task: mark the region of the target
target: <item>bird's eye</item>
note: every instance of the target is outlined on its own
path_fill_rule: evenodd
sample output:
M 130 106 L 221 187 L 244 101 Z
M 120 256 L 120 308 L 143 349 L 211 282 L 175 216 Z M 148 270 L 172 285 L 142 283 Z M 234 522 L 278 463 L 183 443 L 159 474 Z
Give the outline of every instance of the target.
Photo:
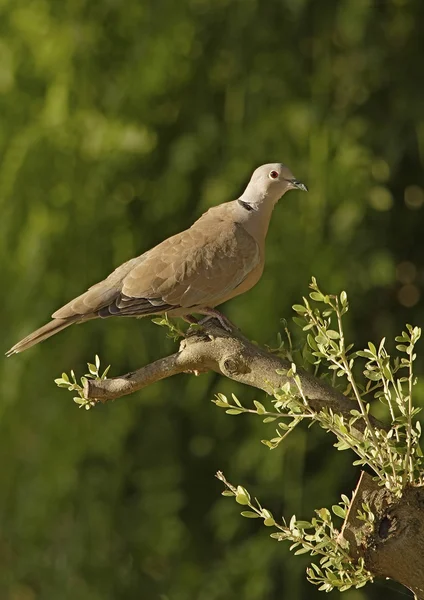
M 269 173 L 269 177 L 272 179 L 277 179 L 279 175 L 277 171 L 273 170 Z

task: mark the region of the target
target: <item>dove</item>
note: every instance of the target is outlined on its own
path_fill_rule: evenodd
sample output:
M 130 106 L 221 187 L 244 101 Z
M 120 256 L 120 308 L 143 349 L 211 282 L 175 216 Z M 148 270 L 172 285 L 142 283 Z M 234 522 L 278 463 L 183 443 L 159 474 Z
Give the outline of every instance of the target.
M 259 280 L 263 272 L 265 257 L 265 241 L 273 209 L 280 198 L 288 191 L 294 189 L 307 191 L 307 187 L 295 178 L 289 169 L 281 163 L 272 163 L 260 166 L 254 172 L 243 194 L 237 199 L 210 208 L 189 228 L 167 239 L 143 254 L 126 262 L 117 268 L 105 279 L 89 288 L 86 292 L 72 300 L 54 313 L 51 321 L 20 341 L 7 352 L 7 356 L 21 352 L 46 339 L 73 324 L 82 323 L 95 318 L 106 318 L 114 316 L 141 317 L 166 314 L 171 317 L 181 317 L 191 323 L 196 322 L 195 314 L 209 317 L 216 317 L 225 329 L 231 329 L 231 323 L 215 307 L 251 289 Z

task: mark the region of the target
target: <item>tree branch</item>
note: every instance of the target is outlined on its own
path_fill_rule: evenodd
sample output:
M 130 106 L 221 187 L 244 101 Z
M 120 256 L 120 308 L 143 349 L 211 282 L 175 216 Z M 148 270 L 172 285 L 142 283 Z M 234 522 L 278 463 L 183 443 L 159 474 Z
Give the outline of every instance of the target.
M 210 371 L 214 371 L 228 378 L 262 390 L 271 395 L 288 381 L 293 383 L 292 379 L 281 373 L 287 372 L 291 366 L 290 362 L 252 343 L 238 331 L 229 332 L 221 328 L 215 320 L 209 320 L 201 330 L 196 330 L 188 334 L 182 341 L 178 352 L 125 375 L 103 380 L 87 380 L 84 389 L 85 398 L 106 402 L 137 391 L 162 379 L 184 372 L 196 373 Z M 351 418 L 350 410 L 356 406 L 349 398 L 306 371 L 298 370 L 303 391 L 311 407 L 316 411 L 328 409 Z M 359 420 L 356 425 L 358 430 L 363 431 L 363 423 Z M 378 427 L 384 426 L 374 419 L 373 424 Z
M 372 476 L 363 473 L 351 504 L 340 538 L 344 537 L 349 543 L 349 553 L 353 560 L 363 557 L 368 570 L 377 575 L 393 578 L 410 588 L 420 600 L 424 600 L 424 583 L 422 566 L 424 558 L 424 488 L 406 488 L 400 499 L 373 480 Z M 290 362 L 250 342 L 238 331 L 228 332 L 222 328 L 213 319 L 200 329 L 189 331 L 187 337 L 181 341 L 179 351 L 123 376 L 102 380 L 87 379 L 84 388 L 85 398 L 106 402 L 137 391 L 162 379 L 184 372 L 195 373 L 213 371 L 233 380 L 262 390 L 272 395 L 287 382 L 294 383 L 286 374 L 291 367 Z M 305 371 L 297 369 L 302 390 L 310 406 L 317 412 L 326 409 L 350 418 L 352 408 L 356 408 L 356 403 L 318 378 Z M 367 502 L 375 516 L 374 529 L 357 518 L 357 511 Z M 351 428 L 360 434 L 364 431 L 365 422 L 359 418 Z M 370 415 L 369 420 L 374 427 L 387 429 Z

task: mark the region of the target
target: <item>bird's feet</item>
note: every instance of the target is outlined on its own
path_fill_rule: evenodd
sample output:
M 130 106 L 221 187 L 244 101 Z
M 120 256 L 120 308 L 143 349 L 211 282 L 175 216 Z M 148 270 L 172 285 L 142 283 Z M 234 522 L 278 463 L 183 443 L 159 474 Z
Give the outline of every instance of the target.
M 191 325 L 194 324 L 198 324 L 198 319 L 192 315 L 189 314 L 187 315 L 182 316 L 182 319 Z
M 199 326 L 205 323 L 212 318 L 216 318 L 219 322 L 223 329 L 231 333 L 235 329 L 237 329 L 235 325 L 223 314 L 219 311 L 215 309 L 211 308 L 205 308 L 199 313 L 207 316 L 199 322 Z

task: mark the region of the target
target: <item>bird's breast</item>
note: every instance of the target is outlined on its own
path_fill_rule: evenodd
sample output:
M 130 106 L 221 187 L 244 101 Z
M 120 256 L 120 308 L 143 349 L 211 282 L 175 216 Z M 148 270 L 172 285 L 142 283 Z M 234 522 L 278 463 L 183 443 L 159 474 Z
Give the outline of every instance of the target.
M 258 283 L 263 273 L 264 268 L 264 264 L 263 260 L 260 260 L 257 266 L 252 269 L 241 283 L 224 297 L 223 299 L 220 299 L 219 304 L 221 304 L 235 297 L 248 291 Z

